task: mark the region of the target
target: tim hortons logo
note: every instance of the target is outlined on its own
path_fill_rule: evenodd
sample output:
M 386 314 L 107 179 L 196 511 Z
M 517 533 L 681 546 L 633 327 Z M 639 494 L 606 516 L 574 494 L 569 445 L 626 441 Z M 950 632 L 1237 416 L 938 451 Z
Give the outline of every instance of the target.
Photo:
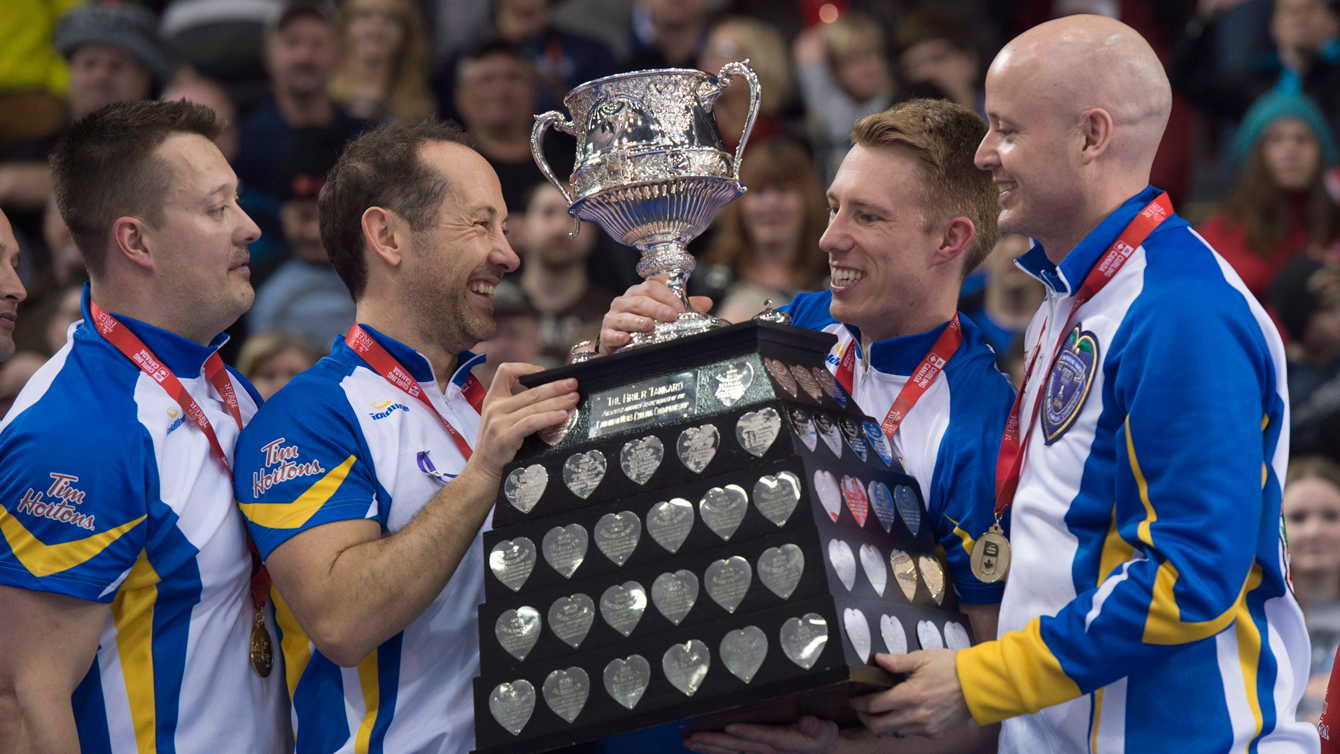
M 73 483 L 79 480 L 78 476 L 53 472 L 49 476 L 54 480 L 45 492 L 39 492 L 33 488 L 28 489 L 16 509 L 16 513 L 23 513 L 73 525 L 88 530 L 95 529 L 95 516 L 81 514 L 77 507 L 82 504 L 85 498 L 85 492 L 74 487 Z
M 296 461 L 299 455 L 298 445 L 283 445 L 286 439 L 282 437 L 263 446 L 262 451 L 266 454 L 264 470 L 253 473 L 253 496 L 257 499 L 270 488 L 277 484 L 305 476 L 325 475 L 326 471 L 317 459 L 306 463 L 300 463 Z

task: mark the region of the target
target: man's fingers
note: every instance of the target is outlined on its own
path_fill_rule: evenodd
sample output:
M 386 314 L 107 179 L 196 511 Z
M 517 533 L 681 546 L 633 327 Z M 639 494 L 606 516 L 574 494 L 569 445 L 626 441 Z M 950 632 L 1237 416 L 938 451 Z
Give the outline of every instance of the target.
M 922 652 L 915 652 L 907 654 L 896 654 L 876 653 L 874 658 L 877 664 L 889 672 L 897 674 L 912 673 L 923 664 L 924 656 L 919 656 Z
M 542 367 L 527 363 L 514 362 L 500 364 L 486 394 L 486 401 L 495 402 L 511 395 L 518 383 L 519 377 L 544 370 Z
M 571 401 L 575 401 L 577 383 L 575 379 L 570 379 L 559 380 L 532 388 L 526 389 L 498 402 L 493 411 L 509 414 L 551 399 L 565 397 Z
M 706 296 L 689 296 L 689 302 L 696 311 L 706 313 L 712 308 L 713 302 L 711 298 Z
M 912 723 L 905 713 L 873 714 L 858 712 L 858 716 L 865 727 L 877 734 L 883 736 L 889 736 L 896 733 L 901 736 L 920 735 L 920 726 Z
M 693 734 L 685 743 L 692 742 L 705 747 L 724 752 L 743 752 L 747 754 L 776 754 L 777 750 L 769 744 L 738 737 L 727 733 L 706 732 Z
M 512 431 L 515 432 L 518 440 L 551 426 L 566 422 L 568 415 L 566 411 L 545 411 L 540 413 L 528 414 L 517 420 L 512 426 Z
M 598 343 L 598 352 L 604 355 L 608 355 L 631 342 L 632 336 L 624 331 L 608 328 L 601 331 Z
M 609 312 L 602 321 L 602 332 L 611 330 L 625 332 L 648 332 L 654 329 L 657 320 L 650 316 L 634 312 Z

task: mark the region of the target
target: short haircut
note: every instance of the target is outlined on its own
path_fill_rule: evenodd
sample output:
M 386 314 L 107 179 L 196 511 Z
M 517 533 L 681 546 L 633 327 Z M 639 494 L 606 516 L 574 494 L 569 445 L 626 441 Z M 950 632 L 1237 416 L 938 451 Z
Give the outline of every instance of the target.
M 854 125 L 852 143 L 866 147 L 900 147 L 910 150 L 917 158 L 921 176 L 921 219 L 926 232 L 951 217 L 962 216 L 972 221 L 975 229 L 974 239 L 966 251 L 962 274 L 966 277 L 984 261 L 999 239 L 999 195 L 988 172 L 979 170 L 974 163 L 975 152 L 987 132 L 987 126 L 972 110 L 946 100 L 914 99 L 900 103 L 885 111 L 864 117 Z
M 431 120 L 417 124 L 388 123 L 373 129 L 349 144 L 327 177 L 318 199 L 320 234 L 333 266 L 355 300 L 360 299 L 366 286 L 368 273 L 362 218 L 368 207 L 381 207 L 405 219 L 413 232 L 420 232 L 437 224 L 441 205 L 451 188 L 445 175 L 423 162 L 420 151 L 428 142 L 450 142 L 474 149 L 475 141 L 454 123 Z
M 119 217 L 135 216 L 157 228 L 163 222 L 163 208 L 173 179 L 168 164 L 154 152 L 172 134 L 196 134 L 212 141 L 222 128 L 211 108 L 183 100 L 122 102 L 107 106 L 73 123 L 58 142 L 50 158 L 54 198 L 92 277 L 103 274 L 112 226 Z

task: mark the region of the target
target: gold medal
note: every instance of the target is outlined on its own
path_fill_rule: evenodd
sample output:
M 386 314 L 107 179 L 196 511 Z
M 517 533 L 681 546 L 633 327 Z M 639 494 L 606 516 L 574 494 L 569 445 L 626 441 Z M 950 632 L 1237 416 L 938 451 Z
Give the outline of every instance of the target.
M 272 642 L 264 622 L 264 610 L 256 612 L 256 618 L 250 642 L 250 655 L 252 664 L 259 677 L 266 678 L 270 674 L 273 664 L 273 657 Z
M 1005 578 L 1009 570 L 1011 559 L 1010 545 L 997 519 L 990 529 L 977 540 L 972 549 L 970 563 L 972 572 L 977 579 L 984 583 L 995 583 Z

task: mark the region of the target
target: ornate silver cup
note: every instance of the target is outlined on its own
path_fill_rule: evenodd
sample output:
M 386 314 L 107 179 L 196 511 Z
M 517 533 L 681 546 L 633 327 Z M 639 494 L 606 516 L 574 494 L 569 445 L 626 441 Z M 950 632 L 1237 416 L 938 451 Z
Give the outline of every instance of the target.
M 686 282 L 696 263 L 684 247 L 710 224 L 718 210 L 747 190 L 739 183 L 739 161 L 758 112 L 760 86 L 756 74 L 746 61 L 726 63 L 716 77 L 694 69 L 660 69 L 621 74 L 590 81 L 572 90 L 564 100 L 572 120 L 553 110 L 537 116 L 530 140 L 534 157 L 546 177 L 565 195 L 572 217 L 598 223 L 613 237 L 642 251 L 637 271 L 644 279 L 665 274 L 668 287 L 681 299 L 685 311 L 672 323 L 659 323 L 653 332 L 634 335 L 633 346 L 666 341 L 730 323 L 693 310 L 687 301 Z M 726 151 L 712 111 L 717 98 L 737 75 L 745 77 L 750 89 L 750 106 L 742 135 L 734 155 Z M 557 179 L 543 156 L 541 141 L 550 125 L 577 138 L 575 169 L 568 185 Z

